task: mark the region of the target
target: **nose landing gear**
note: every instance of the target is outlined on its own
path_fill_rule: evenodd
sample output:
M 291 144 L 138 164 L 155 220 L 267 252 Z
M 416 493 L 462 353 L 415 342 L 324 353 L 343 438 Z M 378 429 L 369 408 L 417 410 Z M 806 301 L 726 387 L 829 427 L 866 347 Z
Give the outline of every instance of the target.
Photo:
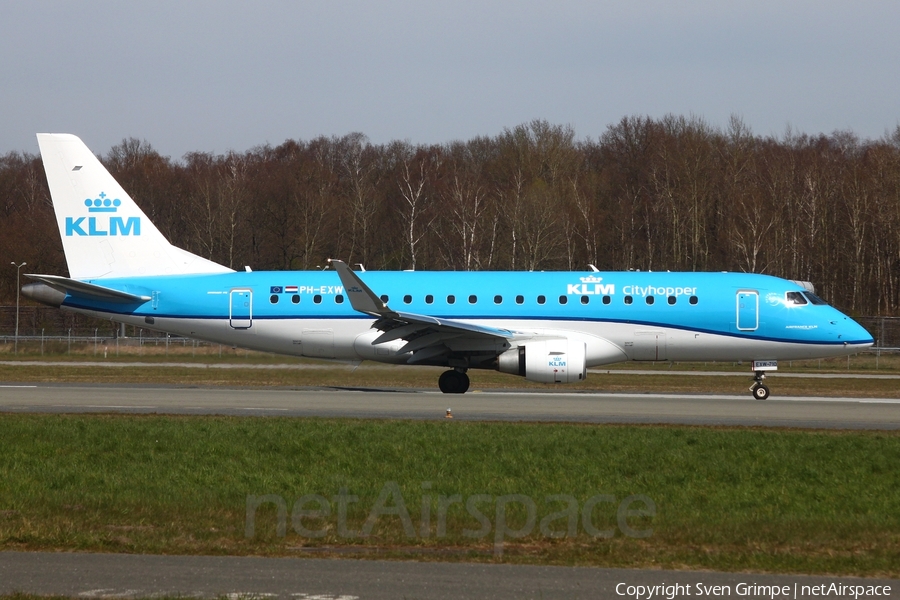
M 766 400 L 770 394 L 769 388 L 763 383 L 766 371 L 777 371 L 778 365 L 777 360 L 752 360 L 752 369 L 754 372 L 754 383 L 750 388 L 753 397 L 758 400 Z
M 464 370 L 454 370 L 445 371 L 439 378 L 439 387 L 442 393 L 455 393 L 460 394 L 464 393 L 468 390 L 470 383 L 469 378 Z
M 749 388 L 755 399 L 760 400 L 766 400 L 770 394 L 770 390 L 763 382 L 765 375 L 763 371 L 756 371 L 754 378 L 754 385 Z

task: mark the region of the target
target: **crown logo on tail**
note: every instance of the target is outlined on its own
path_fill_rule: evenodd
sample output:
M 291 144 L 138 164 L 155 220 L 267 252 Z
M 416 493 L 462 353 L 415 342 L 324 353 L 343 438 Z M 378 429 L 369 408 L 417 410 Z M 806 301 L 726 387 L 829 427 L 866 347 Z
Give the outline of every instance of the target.
M 90 213 L 113 213 L 117 212 L 118 208 L 121 204 L 121 200 L 117 198 L 113 199 L 108 198 L 106 192 L 101 192 L 98 198 L 92 199 L 85 199 L 84 203 Z

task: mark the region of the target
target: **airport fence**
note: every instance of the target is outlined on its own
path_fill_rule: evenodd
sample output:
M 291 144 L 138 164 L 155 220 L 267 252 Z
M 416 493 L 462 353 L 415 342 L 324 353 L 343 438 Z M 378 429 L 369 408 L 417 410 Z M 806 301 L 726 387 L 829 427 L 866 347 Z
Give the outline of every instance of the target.
M 20 306 L 19 313 L 19 336 L 34 338 L 48 337 L 65 338 L 90 338 L 99 337 L 105 339 L 114 338 L 122 335 L 121 325 L 106 319 L 97 319 L 47 306 Z M 16 306 L 0 306 L 0 338 L 14 336 L 16 327 Z M 165 337 L 165 334 L 126 325 L 124 336 L 131 337 Z

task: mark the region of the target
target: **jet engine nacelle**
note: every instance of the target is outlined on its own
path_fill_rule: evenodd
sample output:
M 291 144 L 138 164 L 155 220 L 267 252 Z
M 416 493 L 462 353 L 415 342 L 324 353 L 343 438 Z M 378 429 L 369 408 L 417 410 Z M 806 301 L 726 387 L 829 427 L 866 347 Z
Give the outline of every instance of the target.
M 566 339 L 551 339 L 527 342 L 498 356 L 498 371 L 519 375 L 531 381 L 546 383 L 569 383 L 583 380 L 586 375 L 586 346 L 584 342 Z

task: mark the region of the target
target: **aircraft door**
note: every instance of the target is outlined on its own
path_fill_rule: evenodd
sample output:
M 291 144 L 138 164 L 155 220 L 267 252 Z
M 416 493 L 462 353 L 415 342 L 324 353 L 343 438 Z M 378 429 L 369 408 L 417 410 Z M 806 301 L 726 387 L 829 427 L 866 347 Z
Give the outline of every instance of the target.
M 737 329 L 743 331 L 755 331 L 759 325 L 759 293 L 755 290 L 741 290 L 737 292 L 736 302 L 737 304 Z
M 231 327 L 235 329 L 249 329 L 252 325 L 252 291 L 248 289 L 233 289 L 230 293 L 230 303 L 229 322 Z

